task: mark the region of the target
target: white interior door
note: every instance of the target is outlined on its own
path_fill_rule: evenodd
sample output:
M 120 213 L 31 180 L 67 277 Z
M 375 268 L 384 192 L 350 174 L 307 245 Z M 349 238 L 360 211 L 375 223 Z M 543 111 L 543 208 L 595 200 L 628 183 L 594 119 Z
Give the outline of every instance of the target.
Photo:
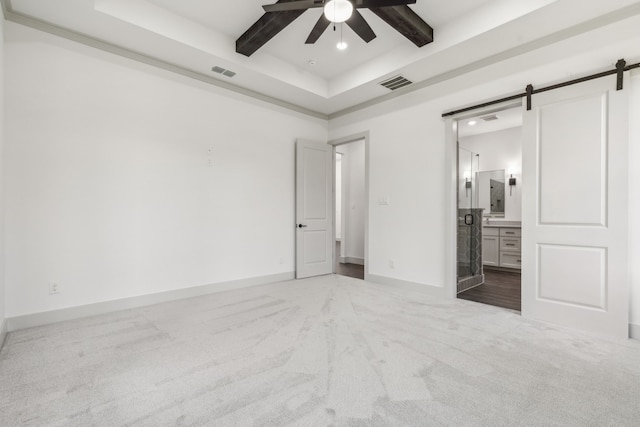
M 302 278 L 333 273 L 334 234 L 332 225 L 333 215 L 333 147 L 325 143 L 298 140 L 296 146 L 296 278 Z
M 532 96 L 533 109 L 524 113 L 523 144 L 523 191 L 522 316 L 563 325 L 611 337 L 628 337 L 627 197 L 628 104 L 625 91 L 615 91 L 615 75 Z

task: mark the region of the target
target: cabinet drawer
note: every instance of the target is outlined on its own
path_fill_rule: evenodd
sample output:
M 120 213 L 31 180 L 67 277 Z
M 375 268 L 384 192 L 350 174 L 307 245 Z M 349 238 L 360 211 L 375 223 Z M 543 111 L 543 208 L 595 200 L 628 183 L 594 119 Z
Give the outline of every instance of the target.
M 521 248 L 521 239 L 518 237 L 500 237 L 500 251 L 509 251 L 520 252 Z
M 499 228 L 495 228 L 483 227 L 482 232 L 484 237 L 485 236 L 498 236 L 500 235 L 499 231 L 500 229 Z
M 521 237 L 521 229 L 517 228 L 500 228 L 500 236 L 505 237 Z
M 521 269 L 521 253 L 504 252 L 500 252 L 500 267 L 516 268 Z

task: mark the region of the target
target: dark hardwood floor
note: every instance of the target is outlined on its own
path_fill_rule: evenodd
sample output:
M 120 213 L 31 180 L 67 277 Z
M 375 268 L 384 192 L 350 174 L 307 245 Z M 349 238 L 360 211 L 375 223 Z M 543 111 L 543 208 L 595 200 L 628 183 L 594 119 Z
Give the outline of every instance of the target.
M 335 261 L 336 265 L 336 274 L 355 278 L 364 280 L 364 266 L 355 264 L 347 263 L 342 264 L 339 262 L 340 252 L 340 243 L 338 240 L 336 243 L 336 257 Z
M 521 311 L 521 276 L 519 272 L 507 272 L 484 269 L 485 278 L 485 282 L 481 285 L 462 292 L 458 294 L 458 298 L 514 310 Z

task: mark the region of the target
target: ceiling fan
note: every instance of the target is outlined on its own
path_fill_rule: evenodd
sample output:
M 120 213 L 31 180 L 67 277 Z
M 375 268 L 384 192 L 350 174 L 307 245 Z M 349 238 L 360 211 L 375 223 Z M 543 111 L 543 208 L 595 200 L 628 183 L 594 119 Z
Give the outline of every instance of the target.
M 264 5 L 265 14 L 244 33 L 236 42 L 236 51 L 246 56 L 250 56 L 308 9 L 323 8 L 324 10 L 305 42 L 307 44 L 314 44 L 324 32 L 332 23 L 344 22 L 367 43 L 377 37 L 358 9 L 367 8 L 419 47 L 423 46 L 433 41 L 433 29 L 407 5 L 415 4 L 417 0 L 279 0 L 274 4 Z

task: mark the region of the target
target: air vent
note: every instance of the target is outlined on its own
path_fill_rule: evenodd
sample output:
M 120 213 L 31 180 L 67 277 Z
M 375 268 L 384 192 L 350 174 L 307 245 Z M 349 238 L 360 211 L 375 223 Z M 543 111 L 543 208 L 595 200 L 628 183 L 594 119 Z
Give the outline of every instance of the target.
M 500 118 L 496 115 L 494 114 L 493 115 L 485 116 L 480 119 L 486 122 L 498 120 Z
M 215 66 L 210 70 L 216 73 L 221 74 L 225 76 L 230 78 L 236 75 L 236 73 L 230 70 L 228 70 L 218 66 Z
M 400 75 L 398 75 L 379 83 L 381 85 L 391 90 L 395 90 L 408 85 L 412 84 L 412 82 Z

